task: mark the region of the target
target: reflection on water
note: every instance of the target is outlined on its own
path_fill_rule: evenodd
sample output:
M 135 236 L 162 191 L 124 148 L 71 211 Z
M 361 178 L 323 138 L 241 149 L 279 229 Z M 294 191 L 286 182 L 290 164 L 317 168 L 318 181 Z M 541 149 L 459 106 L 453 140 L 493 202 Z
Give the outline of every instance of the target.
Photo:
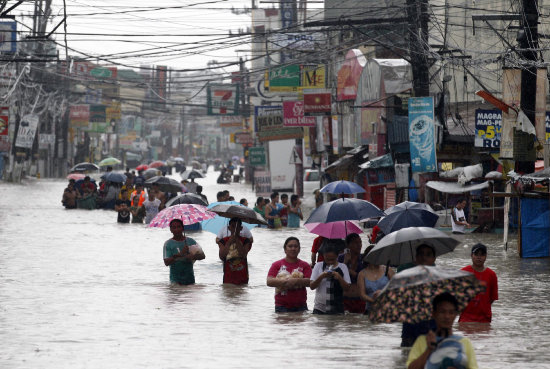
M 40 180 L 21 185 L 0 183 L 0 308 L 1 368 L 52 368 L 67 367 L 146 368 L 188 367 L 207 368 L 278 367 L 282 366 L 396 368 L 404 367 L 408 351 L 399 347 L 401 328 L 399 324 L 370 324 L 363 315 L 317 316 L 309 312 L 297 314 L 274 314 L 274 289 L 264 285 L 270 264 L 283 257 L 283 241 L 292 234 L 298 236 L 302 245 L 301 258 L 308 261 L 314 236 L 303 230 L 283 230 L 253 229 L 254 244 L 249 256 L 250 282 L 248 286 L 225 286 L 221 284 L 223 271 L 214 234 L 199 231 L 191 235 L 205 250 L 206 259 L 195 264 L 196 286 L 171 286 L 162 259 L 162 244 L 171 236 L 169 231 L 116 223 L 116 213 L 109 211 L 63 210 L 60 200 L 65 181 Z M 548 285 L 550 267 L 548 259 L 520 260 L 513 244 L 505 251 L 499 235 L 469 234 L 454 253 L 438 258 L 437 265 L 450 268 L 460 268 L 470 263 L 470 247 L 480 240 L 489 246 L 488 264 L 499 275 L 499 300 L 493 306 L 494 321 L 490 326 L 476 324 L 456 325 L 457 332 L 472 339 L 481 368 L 540 368 L 546 366 L 550 356 L 546 349 L 550 344 L 547 329 L 550 322 Z M 229 184 L 228 188 L 237 200 L 245 196 L 251 204 L 256 199 L 249 185 Z M 215 185 L 215 174 L 211 173 L 206 179 L 199 180 L 211 202 L 221 188 Z M 308 291 L 309 309 L 313 307 L 314 291 Z

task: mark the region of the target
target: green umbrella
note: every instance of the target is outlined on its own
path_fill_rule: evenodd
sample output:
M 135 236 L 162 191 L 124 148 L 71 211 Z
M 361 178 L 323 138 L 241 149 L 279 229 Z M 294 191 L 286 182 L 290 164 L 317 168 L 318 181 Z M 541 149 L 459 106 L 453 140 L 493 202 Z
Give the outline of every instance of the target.
M 120 164 L 121 162 L 120 160 L 113 157 L 109 157 L 100 161 L 98 165 L 101 166 L 108 166 Z

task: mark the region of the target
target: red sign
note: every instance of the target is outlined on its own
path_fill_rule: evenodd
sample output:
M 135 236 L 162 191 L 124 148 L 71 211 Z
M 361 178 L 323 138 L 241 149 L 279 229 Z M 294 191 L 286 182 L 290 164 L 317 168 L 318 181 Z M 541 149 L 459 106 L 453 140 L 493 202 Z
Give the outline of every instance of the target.
M 0 136 L 6 136 L 8 135 L 9 115 L 9 107 L 0 107 Z
M 337 101 L 355 100 L 357 96 L 358 84 L 363 69 L 367 62 L 367 60 L 361 51 L 357 49 L 350 49 L 346 55 L 345 61 L 338 72 L 337 81 Z
M 303 97 L 304 99 L 304 113 L 306 116 L 311 115 L 331 115 L 331 92 L 325 93 L 304 93 Z
M 287 127 L 301 127 L 303 126 L 312 127 L 316 125 L 316 121 L 315 117 L 304 116 L 304 101 L 284 101 L 283 104 L 283 125 Z
M 236 132 L 234 135 L 235 139 L 235 143 L 240 144 L 244 146 L 249 146 L 253 145 L 253 139 L 252 135 L 248 132 Z
M 76 127 L 87 127 L 89 123 L 90 113 L 90 109 L 89 105 L 71 105 L 70 108 L 69 117 L 71 126 Z

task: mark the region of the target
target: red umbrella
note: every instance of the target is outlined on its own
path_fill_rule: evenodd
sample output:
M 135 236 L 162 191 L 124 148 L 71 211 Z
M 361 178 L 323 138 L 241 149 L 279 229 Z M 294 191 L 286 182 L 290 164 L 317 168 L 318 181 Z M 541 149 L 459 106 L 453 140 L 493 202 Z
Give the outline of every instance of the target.
M 166 166 L 166 163 L 162 161 L 154 161 L 149 164 L 149 168 L 158 168 L 164 166 Z
M 142 164 L 138 166 L 137 165 L 136 170 L 140 171 L 145 170 L 146 170 L 150 167 L 149 166 L 145 164 Z

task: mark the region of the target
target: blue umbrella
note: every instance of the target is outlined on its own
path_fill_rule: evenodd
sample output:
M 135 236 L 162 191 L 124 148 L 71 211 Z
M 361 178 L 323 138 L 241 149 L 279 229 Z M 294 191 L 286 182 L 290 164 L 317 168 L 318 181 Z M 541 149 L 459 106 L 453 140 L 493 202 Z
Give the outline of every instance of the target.
M 338 181 L 332 182 L 323 187 L 320 192 L 324 193 L 339 194 L 349 194 L 362 193 L 367 192 L 362 187 L 355 183 L 349 181 L 342 180 Z
M 350 198 L 342 198 L 323 204 L 313 211 L 308 219 L 305 223 L 325 223 L 348 220 L 358 220 L 358 221 L 369 218 L 380 217 L 384 215 L 383 211 L 373 204 L 365 200 Z
M 118 172 L 107 172 L 101 176 L 101 179 L 111 182 L 116 183 L 124 183 L 126 180 L 126 175 L 123 174 Z
M 220 230 L 228 225 L 229 219 L 221 216 L 216 216 L 216 217 L 201 222 L 202 229 L 208 231 L 217 235 Z M 210 209 L 216 206 L 221 204 L 230 205 L 235 205 L 244 206 L 239 203 L 234 201 L 228 201 L 224 202 L 215 202 L 210 204 L 207 208 Z M 243 226 L 246 226 L 249 230 L 257 226 L 256 224 L 251 224 L 242 222 Z
M 395 211 L 381 219 L 378 223 L 378 225 L 382 231 L 386 234 L 405 228 L 412 227 L 434 227 L 440 217 L 436 214 L 426 209 L 405 209 L 400 211 Z

